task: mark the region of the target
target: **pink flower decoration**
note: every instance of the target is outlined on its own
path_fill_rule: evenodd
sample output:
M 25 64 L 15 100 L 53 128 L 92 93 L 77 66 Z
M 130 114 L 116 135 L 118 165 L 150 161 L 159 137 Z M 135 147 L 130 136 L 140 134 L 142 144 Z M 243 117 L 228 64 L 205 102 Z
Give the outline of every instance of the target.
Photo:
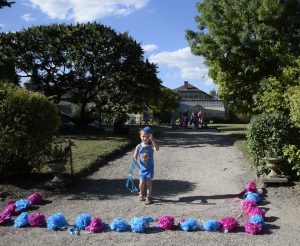
M 266 213 L 265 209 L 263 209 L 259 207 L 253 207 L 255 208 L 251 208 L 248 213 L 247 215 L 250 217 L 257 214 L 263 216 L 261 217 L 265 217 L 265 213 Z
M 257 192 L 257 188 L 255 183 L 256 182 L 252 181 L 247 185 L 246 190 L 246 192 L 251 192 L 256 193 Z
M 218 222 L 220 223 L 222 227 L 225 232 L 229 232 L 232 231 L 237 228 L 238 224 L 239 225 L 237 220 L 235 218 L 231 217 L 226 217 L 222 219 Z
M 246 232 L 250 234 L 258 234 L 262 232 L 262 225 L 260 224 L 256 224 L 248 222 L 246 222 L 244 226 L 245 232 Z
M 174 217 L 173 217 L 169 215 L 166 215 L 162 216 L 157 219 L 157 223 L 160 228 L 165 230 L 169 230 L 173 229 L 174 225 Z
M 44 215 L 38 212 L 36 212 L 38 213 L 30 214 L 28 218 L 29 221 L 29 225 L 33 227 L 43 227 L 46 223 L 46 219 Z
M 6 212 L 10 214 L 11 217 L 13 214 L 14 214 L 16 206 L 15 207 L 15 203 L 14 201 L 10 201 L 10 203 L 9 201 L 6 207 L 3 211 L 5 214 Z
M 91 219 L 91 224 L 90 222 L 89 226 L 85 227 L 85 230 L 91 233 L 103 232 L 102 231 L 104 230 L 105 226 L 105 225 L 100 218 L 99 218 L 96 217 Z
M 7 211 L 2 211 L 0 214 L 0 224 L 2 224 L 10 220 L 11 218 L 11 214 Z
M 248 214 L 252 209 L 257 207 L 257 203 L 253 200 L 247 200 L 243 201 L 243 203 L 242 207 L 244 214 Z
M 42 201 L 42 197 L 40 193 L 36 192 L 34 193 L 27 198 L 30 204 L 33 205 L 38 204 Z

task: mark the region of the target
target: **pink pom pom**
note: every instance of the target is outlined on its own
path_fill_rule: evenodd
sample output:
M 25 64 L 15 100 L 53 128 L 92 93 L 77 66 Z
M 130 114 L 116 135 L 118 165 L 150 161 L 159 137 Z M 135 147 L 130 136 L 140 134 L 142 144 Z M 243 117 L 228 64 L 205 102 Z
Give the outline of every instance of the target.
M 256 182 L 252 181 L 247 185 L 246 190 L 246 192 L 251 192 L 256 193 L 257 192 L 257 188 L 255 183 Z
M 102 232 L 104 230 L 105 226 L 105 225 L 102 221 L 101 219 L 96 217 L 91 219 L 91 224 L 90 222 L 89 226 L 85 227 L 85 231 L 86 229 L 89 233 L 93 233 Z
M 46 219 L 44 215 L 38 212 L 37 213 L 31 214 L 28 216 L 29 224 L 30 226 L 35 227 L 43 227 L 46 223 Z
M 243 201 L 243 203 L 242 207 L 244 214 L 248 214 L 252 209 L 257 207 L 257 203 L 253 200 L 247 200 Z
M 11 218 L 10 212 L 9 214 L 7 211 L 2 211 L 0 214 L 0 224 L 2 224 L 10 220 Z
M 255 223 L 246 222 L 244 226 L 245 230 L 245 232 L 246 232 L 250 234 L 258 234 L 262 232 L 262 225 L 260 224 L 253 224 Z
M 265 217 L 265 213 L 266 213 L 265 209 L 263 209 L 259 207 L 253 207 L 255 208 L 251 208 L 247 214 L 250 218 L 252 216 L 254 215 L 258 215 L 256 214 L 263 216 L 261 217 Z
M 220 223 L 222 227 L 225 232 L 229 232 L 232 231 L 237 228 L 238 224 L 239 225 L 237 220 L 235 218 L 231 217 L 226 217 L 222 219 L 220 219 L 222 220 L 218 222 Z
M 42 197 L 40 193 L 36 192 L 34 193 L 27 198 L 30 204 L 33 205 L 38 204 L 42 201 Z
M 159 227 L 165 230 L 169 230 L 173 229 L 174 225 L 174 219 L 173 217 L 168 215 L 163 215 L 165 216 L 162 216 L 157 219 L 157 223 Z
M 16 206 L 15 207 L 15 202 L 13 201 L 9 201 L 11 202 L 8 202 L 6 207 L 3 212 L 7 212 L 8 213 L 12 216 L 14 214 Z

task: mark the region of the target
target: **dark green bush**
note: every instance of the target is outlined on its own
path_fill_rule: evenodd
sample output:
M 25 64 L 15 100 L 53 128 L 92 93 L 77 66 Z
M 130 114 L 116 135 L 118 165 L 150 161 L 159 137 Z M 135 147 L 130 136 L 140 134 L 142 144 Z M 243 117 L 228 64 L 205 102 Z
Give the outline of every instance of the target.
M 60 123 L 60 119 L 57 113 L 56 106 L 52 103 L 43 95 L 39 93 L 32 92 L 26 89 L 7 84 L 0 84 L 0 174 L 8 176 L 14 174 L 22 174 L 30 172 L 34 166 L 45 153 L 51 142 L 53 137 L 56 133 Z
M 290 136 L 292 132 L 292 127 L 290 123 L 289 118 L 281 114 L 277 113 L 263 113 L 263 114 L 253 117 L 249 125 L 248 124 L 247 135 L 248 145 L 250 152 L 253 156 L 255 161 L 255 165 L 259 174 L 261 174 L 264 172 L 268 172 L 265 161 L 262 159 L 265 157 L 283 156 L 283 149 L 284 145 L 290 143 Z

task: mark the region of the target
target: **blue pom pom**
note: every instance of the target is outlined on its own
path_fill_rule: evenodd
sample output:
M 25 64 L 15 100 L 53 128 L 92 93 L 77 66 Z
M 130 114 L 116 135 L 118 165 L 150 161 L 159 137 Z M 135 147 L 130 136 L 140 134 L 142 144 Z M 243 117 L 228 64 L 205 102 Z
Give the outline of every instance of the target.
M 28 225 L 29 225 L 29 221 L 28 216 L 29 216 L 28 212 L 22 212 L 15 220 L 14 222 L 14 226 L 19 228 L 20 227 L 24 227 Z
M 134 217 L 133 219 L 132 217 L 130 224 L 131 224 L 131 228 L 133 232 L 140 233 L 144 232 L 148 226 L 149 223 L 155 221 L 155 219 L 151 217 Z
M 191 219 L 193 218 L 189 219 L 188 219 L 180 223 L 180 228 L 185 231 L 195 231 L 199 228 L 198 223 L 196 219 Z
M 129 229 L 129 225 L 127 221 L 125 220 L 119 219 L 121 218 L 118 218 L 114 219 L 110 227 L 112 231 L 113 230 L 118 232 L 122 232 L 130 230 Z
M 91 215 L 87 213 L 81 213 L 83 214 L 79 214 L 76 218 L 76 220 L 75 224 L 78 229 L 85 229 L 85 227 L 87 227 L 91 222 Z
M 67 221 L 62 213 L 57 213 L 50 216 L 47 221 L 47 227 L 49 230 L 53 230 L 60 229 L 69 225 Z
M 249 220 L 250 223 L 264 225 L 264 220 L 262 216 L 258 214 L 251 216 Z
M 20 212 L 30 207 L 31 206 L 30 202 L 26 199 L 22 199 L 15 202 L 16 209 L 15 210 L 16 212 Z
M 253 200 L 257 203 L 259 203 L 261 200 L 260 196 L 256 193 L 251 192 L 247 192 L 245 195 L 245 200 Z
M 206 231 L 216 231 L 220 230 L 221 227 L 218 221 L 216 220 L 208 220 L 204 222 L 203 225 L 203 229 Z

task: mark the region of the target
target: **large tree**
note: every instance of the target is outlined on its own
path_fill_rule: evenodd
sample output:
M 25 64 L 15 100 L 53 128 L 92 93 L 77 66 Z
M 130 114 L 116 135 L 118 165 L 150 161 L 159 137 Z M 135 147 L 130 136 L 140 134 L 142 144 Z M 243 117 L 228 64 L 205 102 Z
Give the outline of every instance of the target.
M 12 7 L 10 6 L 16 2 L 12 2 L 5 0 L 0 0 L 0 9 L 1 9 L 5 7 Z
M 3 33 L 0 33 L 0 81 L 5 81 L 11 83 L 18 84 L 19 82 L 19 78 L 16 72 L 15 65 L 15 57 L 14 52 L 10 44 L 11 43 L 9 38 L 6 36 L 9 36 Z
M 83 121 L 84 111 L 87 104 L 95 101 L 98 96 L 102 94 L 102 98 L 106 95 L 105 103 L 109 104 L 114 97 L 119 101 L 121 97 L 126 98 L 125 102 L 130 102 L 130 98 L 139 95 L 136 88 L 149 87 L 151 84 L 155 89 L 160 83 L 156 76 L 156 70 L 151 71 L 143 68 L 149 63 L 144 61 L 143 52 L 141 46 L 126 33 L 123 34 L 117 33 L 112 29 L 103 25 L 95 23 L 89 23 L 85 24 L 40 26 L 30 28 L 13 34 L 5 34 L 11 37 L 11 44 L 16 55 L 17 67 L 20 73 L 25 73 L 25 76 L 34 79 L 35 83 L 40 80 L 40 88 L 47 96 L 53 96 L 57 103 L 60 101 L 62 96 L 67 94 L 74 103 L 81 105 L 80 119 Z M 152 76 L 153 80 L 143 80 L 141 73 L 145 76 Z
M 219 93 L 222 99 L 234 103 L 235 107 L 241 111 L 251 111 L 254 106 L 254 97 L 261 88 L 261 81 L 268 76 L 277 76 L 281 73 L 284 66 L 289 62 L 291 57 L 298 56 L 300 52 L 300 4 L 298 0 L 223 0 L 217 1 L 213 0 L 204 0 L 203 3 L 198 3 L 197 8 L 200 14 L 195 19 L 198 24 L 198 31 L 187 30 L 186 36 L 194 54 L 204 56 L 209 67 L 209 74 L 219 86 Z

